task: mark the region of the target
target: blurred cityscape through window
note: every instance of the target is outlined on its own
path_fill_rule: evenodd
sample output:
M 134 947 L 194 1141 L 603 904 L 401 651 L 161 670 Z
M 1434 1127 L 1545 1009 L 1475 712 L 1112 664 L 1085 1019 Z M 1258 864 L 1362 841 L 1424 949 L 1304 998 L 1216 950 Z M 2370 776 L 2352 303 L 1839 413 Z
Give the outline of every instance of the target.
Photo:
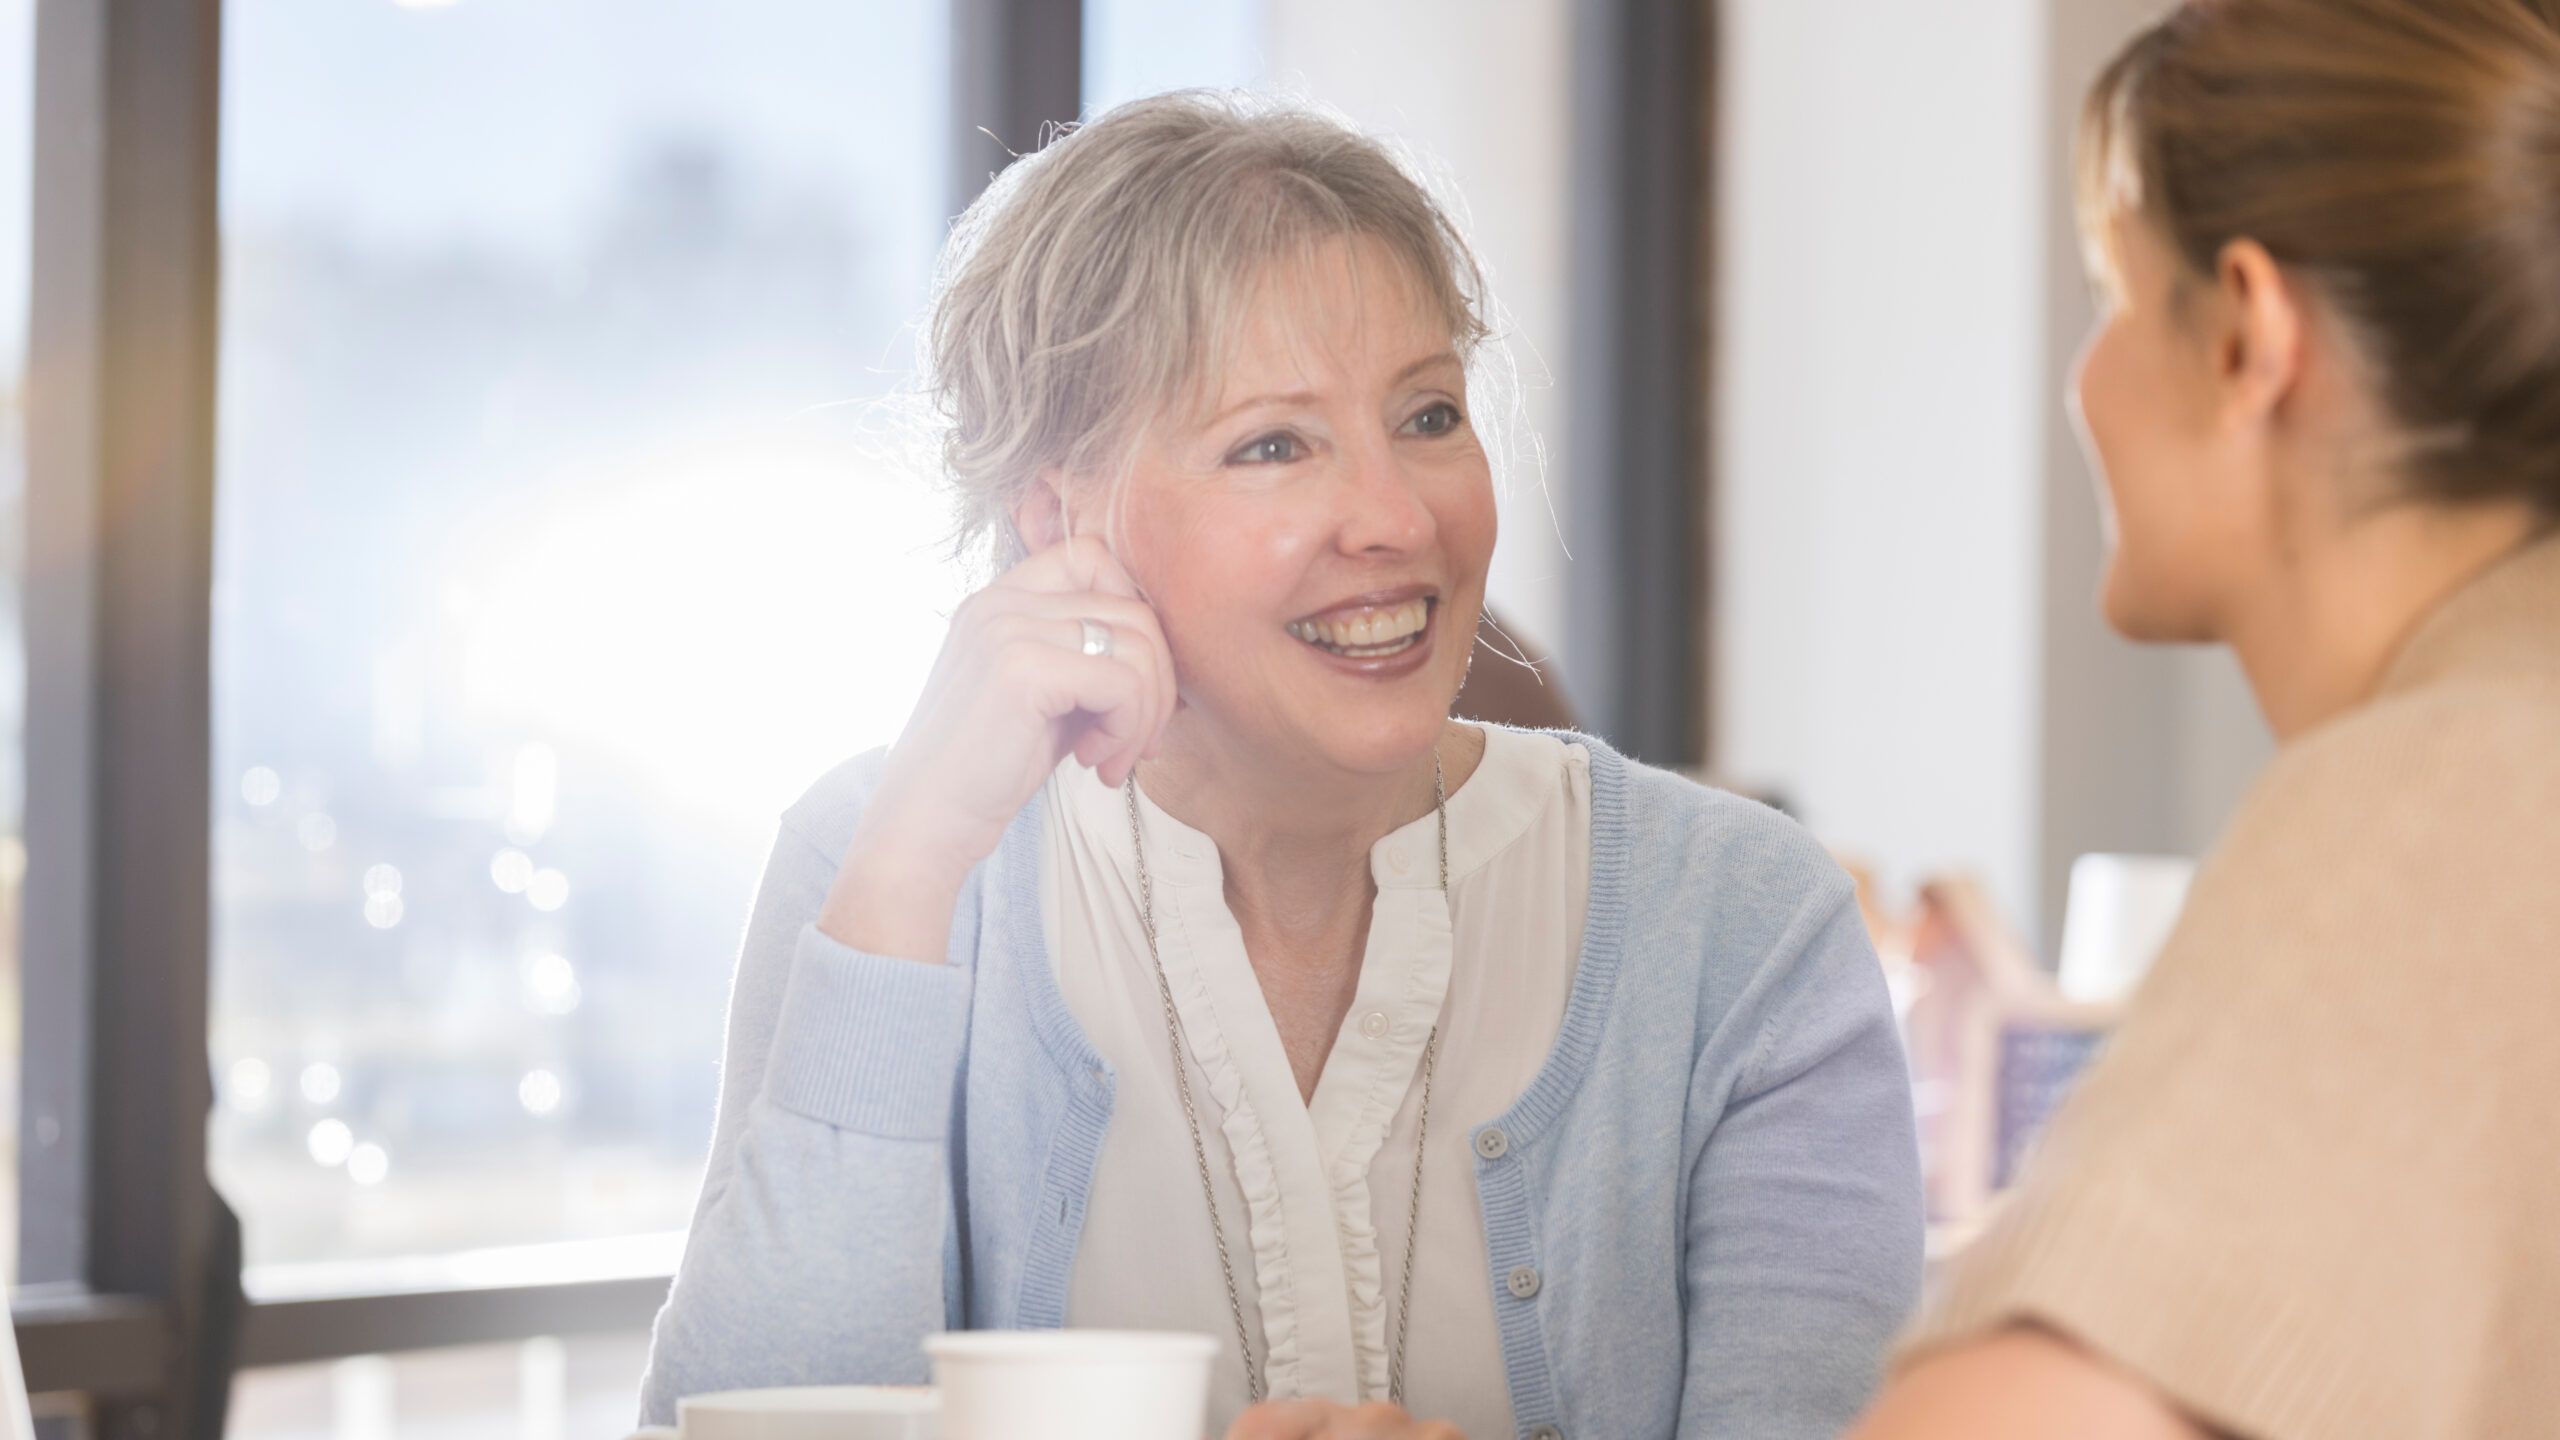
M 664 1266 L 689 1212 L 712 1118 L 725 994 L 740 928 L 780 809 L 830 764 L 893 739 L 936 649 L 959 582 L 941 556 L 943 503 L 876 400 L 905 379 L 913 322 L 946 227 L 947 15 L 916 0 L 544 0 L 544 4 L 235 0 L 226 7 L 221 213 L 224 249 L 215 613 L 213 1168 L 245 1224 L 253 1296 Z

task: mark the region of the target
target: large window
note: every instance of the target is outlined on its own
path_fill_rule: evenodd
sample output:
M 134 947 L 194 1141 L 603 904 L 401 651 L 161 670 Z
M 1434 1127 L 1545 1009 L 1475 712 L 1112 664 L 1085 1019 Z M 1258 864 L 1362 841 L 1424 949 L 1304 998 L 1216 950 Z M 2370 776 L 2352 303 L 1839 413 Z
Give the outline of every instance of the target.
M 1559 449 L 1567 222 L 1560 135 L 1597 133 L 1566 96 L 1565 0 L 1084 0 L 125 0 L 94 6 L 0 0 L 0 1171 L 0 1226 L 25 1198 L 16 1307 L 32 1382 L 101 1437 L 201 1432 L 191 1401 L 227 1358 L 246 1370 L 229 1411 L 234 1438 L 607 1434 L 622 1421 L 706 1152 L 733 949 L 779 812 L 823 769 L 895 737 L 964 583 L 940 554 L 945 509 L 898 388 L 948 218 L 981 171 L 978 126 L 1019 145 L 1087 104 L 1189 83 L 1290 85 L 1414 142 L 1472 202 L 1475 233 L 1511 308 L 1531 424 Z M 1494 596 L 1544 639 L 1566 638 L 1554 508 L 1524 468 L 1511 495 Z M 242 1221 L 243 1258 L 200 1179 L 206 1168 Z
M 721 1015 L 736 938 L 779 811 L 827 765 L 893 738 L 938 643 L 954 580 L 937 556 L 941 505 L 876 400 L 898 382 L 945 223 L 946 16 L 913 0 L 553 0 L 445 5 L 235 0 L 225 8 L 221 213 L 224 247 L 214 645 L 213 1170 L 244 1222 L 251 1297 L 664 1269 L 693 1198 L 716 1095 Z

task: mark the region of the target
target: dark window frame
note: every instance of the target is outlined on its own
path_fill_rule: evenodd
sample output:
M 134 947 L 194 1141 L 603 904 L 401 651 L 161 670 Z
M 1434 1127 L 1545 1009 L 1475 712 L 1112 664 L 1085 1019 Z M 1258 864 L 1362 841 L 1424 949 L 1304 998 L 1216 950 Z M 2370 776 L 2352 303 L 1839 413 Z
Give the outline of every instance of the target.
M 1572 10 L 1572 331 L 1565 343 L 1579 400 L 1564 456 L 1563 523 L 1568 552 L 1566 633 L 1557 653 L 1569 692 L 1612 745 L 1657 765 L 1700 767 L 1708 756 L 1710 446 L 1711 270 L 1717 7 L 1713 0 L 1589 0 Z
M 11 1298 L 31 1385 L 85 1393 L 93 1433 L 113 1437 L 208 1433 L 221 1422 L 230 1320 L 237 1307 L 236 1239 L 206 1180 L 204 1120 L 212 1097 L 205 1051 L 210 883 L 207 815 L 214 379 L 217 339 L 216 154 L 221 12 L 211 2 L 105 0 L 37 9 L 27 440 L 27 693 L 20 1276 L 30 1288 Z
M 10 1298 L 31 1389 L 80 1395 L 98 1436 L 216 1435 L 228 1370 L 449 1345 L 646 1328 L 664 1297 L 668 1276 L 255 1303 L 236 1315 L 237 1235 L 206 1180 L 210 935 L 210 642 L 218 289 L 221 0 L 98 0 L 38 7 L 28 421 L 27 782 L 20 1286 Z M 1601 730 L 1648 759 L 1691 764 L 1703 753 L 1703 664 L 1705 108 L 1712 0 L 1601 0 L 1575 9 L 1575 361 L 1593 396 L 1573 454 L 1568 666 Z M 975 197 L 993 171 L 1080 110 L 1082 0 L 952 0 L 953 211 Z

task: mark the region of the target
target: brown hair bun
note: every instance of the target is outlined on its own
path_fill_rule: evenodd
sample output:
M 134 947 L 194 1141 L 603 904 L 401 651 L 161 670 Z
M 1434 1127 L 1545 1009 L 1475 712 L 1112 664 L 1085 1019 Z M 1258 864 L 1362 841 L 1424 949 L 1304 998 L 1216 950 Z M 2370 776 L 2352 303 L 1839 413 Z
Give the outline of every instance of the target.
M 2130 211 L 2156 227 L 2197 274 L 2212 275 L 2227 244 L 2251 238 L 2322 296 L 2355 338 L 2406 441 L 2408 483 L 2425 497 L 2450 503 L 2522 498 L 2560 517 L 2560 0 L 2191 0 L 2134 39 L 2094 86 L 2082 121 L 2081 184 L 2088 219 Z

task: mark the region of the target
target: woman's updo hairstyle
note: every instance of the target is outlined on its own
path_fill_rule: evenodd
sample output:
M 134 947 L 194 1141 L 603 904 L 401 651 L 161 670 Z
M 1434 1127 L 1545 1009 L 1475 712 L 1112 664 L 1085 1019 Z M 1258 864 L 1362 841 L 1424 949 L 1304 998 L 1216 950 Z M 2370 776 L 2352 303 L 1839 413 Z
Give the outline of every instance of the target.
M 2083 117 L 2079 171 L 2084 228 L 2102 241 L 2115 216 L 2135 218 L 2165 237 L 2194 276 L 2212 276 L 2228 243 L 2254 239 L 2342 319 L 2404 440 L 2406 481 L 2424 498 L 2454 504 L 2521 497 L 2560 517 L 2560 0 L 2189 0 L 2132 42 L 2094 86 Z
M 1359 236 L 1381 243 L 1440 315 L 1474 382 L 1487 358 L 1491 305 L 1482 273 L 1458 227 L 1386 147 L 1325 112 L 1291 101 L 1246 93 L 1178 92 L 1124 104 L 1080 126 L 1065 127 L 1042 149 L 1009 165 L 959 221 L 944 252 L 924 336 L 923 388 L 940 433 L 941 471 L 956 493 L 957 549 L 1001 568 L 1020 556 L 1009 512 L 1045 468 L 1104 478 L 1120 474 L 1150 419 L 1213 389 L 1232 326 L 1265 266 L 1337 238 Z

